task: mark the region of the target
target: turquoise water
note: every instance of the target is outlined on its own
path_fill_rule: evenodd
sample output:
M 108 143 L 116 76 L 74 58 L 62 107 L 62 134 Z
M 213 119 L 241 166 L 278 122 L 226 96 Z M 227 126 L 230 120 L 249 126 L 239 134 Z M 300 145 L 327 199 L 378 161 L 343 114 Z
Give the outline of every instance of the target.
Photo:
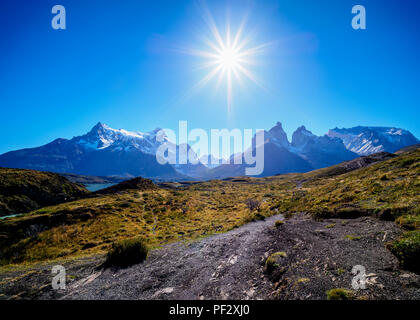
M 2 216 L 1 215 L 0 220 L 13 217 L 18 216 L 23 214 L 13 214 L 11 215 Z
M 85 184 L 85 186 L 89 191 L 93 192 L 110 187 L 111 186 L 115 185 L 115 183 L 107 183 L 105 184 Z

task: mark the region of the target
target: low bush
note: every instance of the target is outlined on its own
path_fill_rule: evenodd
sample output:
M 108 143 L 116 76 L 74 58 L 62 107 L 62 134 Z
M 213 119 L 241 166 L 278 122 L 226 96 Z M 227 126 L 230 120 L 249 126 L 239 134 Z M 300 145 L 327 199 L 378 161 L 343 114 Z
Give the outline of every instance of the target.
M 330 300 L 353 300 L 354 298 L 354 297 L 353 293 L 349 290 L 344 289 L 340 288 L 335 288 L 337 289 L 332 289 L 328 291 L 327 292 L 327 299 Z
M 259 210 L 261 206 L 261 202 L 257 200 L 253 199 L 247 199 L 245 202 L 246 205 L 251 212 L 255 210 Z
M 409 231 L 404 233 L 401 238 L 397 240 L 387 244 L 387 248 L 396 256 L 400 263 L 401 267 L 415 272 L 420 274 L 420 233 L 419 229 L 414 231 Z
M 277 228 L 283 225 L 284 223 L 285 222 L 281 220 L 277 220 L 275 223 L 275 227 L 277 227 Z
M 402 227 L 408 230 L 416 230 L 420 229 L 420 215 L 404 215 L 396 219 L 396 223 Z
M 108 267 L 127 267 L 142 262 L 147 258 L 148 250 L 142 238 L 134 238 L 120 241 L 113 243 L 107 255 L 105 265 Z
M 265 264 L 266 264 L 266 269 L 269 274 L 273 272 L 278 266 L 279 268 L 279 259 L 288 257 L 286 256 L 288 255 L 284 252 L 278 252 L 274 253 L 268 257 Z
M 265 216 L 264 215 L 260 213 L 256 213 L 254 216 L 254 220 L 257 221 L 261 221 L 265 220 Z
M 359 240 L 362 238 L 359 236 L 354 235 L 350 234 L 351 235 L 345 235 L 345 238 L 352 241 Z

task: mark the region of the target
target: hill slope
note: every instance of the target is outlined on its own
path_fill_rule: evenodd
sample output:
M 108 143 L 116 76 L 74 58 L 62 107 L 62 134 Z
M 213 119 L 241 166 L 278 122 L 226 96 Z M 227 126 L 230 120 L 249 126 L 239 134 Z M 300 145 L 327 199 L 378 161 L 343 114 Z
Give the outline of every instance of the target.
M 28 212 L 42 207 L 76 199 L 88 193 L 88 192 L 83 186 L 70 182 L 65 178 L 57 174 L 46 172 L 42 172 L 31 170 L 0 168 L 0 216 Z
M 418 299 L 420 248 L 420 149 L 410 149 L 396 155 L 383 153 L 346 162 L 336 166 L 301 174 L 291 174 L 262 178 L 240 177 L 218 181 L 199 182 L 186 184 L 165 184 L 168 188 L 158 188 L 153 185 L 144 190 L 147 180 L 138 179 L 141 189 L 121 188 L 115 193 L 95 196 L 38 210 L 25 215 L 0 221 L 0 265 L 0 293 L 8 297 L 46 298 L 161 299 L 199 299 L 204 298 L 325 299 L 327 289 L 344 288 L 348 294 L 358 299 Z M 98 269 L 103 257 L 114 241 L 142 236 L 152 250 L 146 261 L 127 270 Z M 31 265 L 12 269 L 10 263 L 33 263 L 52 259 L 64 264 L 72 276 L 67 290 L 60 292 L 50 290 L 51 265 Z M 356 265 L 363 265 L 372 278 L 366 291 L 353 291 L 351 287 L 352 269 Z
M 113 241 L 142 235 L 152 247 L 179 240 L 196 238 L 214 233 L 226 231 L 250 221 L 279 213 L 290 216 L 294 213 L 306 212 L 318 218 L 336 217 L 341 218 L 354 218 L 367 215 L 378 216 L 384 219 L 401 219 L 403 225 L 407 220 L 415 225 L 419 215 L 420 191 L 419 175 L 420 171 L 420 148 L 349 172 L 332 167 L 302 174 L 290 174 L 264 178 L 236 178 L 223 181 L 217 180 L 184 185 L 173 188 L 153 188 L 149 190 L 128 190 L 123 193 L 100 195 L 38 210 L 24 216 L 0 221 L 0 246 L 3 263 L 30 261 L 39 261 L 67 256 L 71 257 L 96 253 L 105 253 Z M 259 203 L 259 209 L 255 211 L 250 210 L 247 203 L 250 198 Z M 30 226 L 37 225 L 36 231 Z

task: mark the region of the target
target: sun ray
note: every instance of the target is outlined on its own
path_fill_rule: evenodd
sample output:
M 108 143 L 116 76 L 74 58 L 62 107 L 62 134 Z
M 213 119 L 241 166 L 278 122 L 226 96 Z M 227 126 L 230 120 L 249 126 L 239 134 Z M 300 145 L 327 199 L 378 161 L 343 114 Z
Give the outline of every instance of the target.
M 236 48 L 240 40 L 241 36 L 246 24 L 247 18 L 247 16 L 245 16 L 242 20 L 242 21 L 239 28 L 238 29 L 236 34 L 235 37 L 234 41 L 232 45 L 235 49 Z M 238 49 L 240 49 L 239 47 Z
M 220 48 L 224 49 L 225 47 L 225 45 L 223 40 L 220 34 L 212 15 L 208 8 L 205 6 L 204 8 L 206 21 L 209 26 L 210 30 L 214 37 L 217 43 L 219 44 Z
M 218 66 L 207 74 L 196 86 L 198 88 L 203 86 L 209 82 L 212 78 L 214 78 L 220 70 L 221 68 L 222 70 L 222 66 Z
M 240 71 L 247 77 L 252 81 L 258 86 L 263 89 L 266 90 L 266 89 L 263 85 L 253 73 L 245 68 L 239 65 L 238 68 L 239 72 Z
M 255 64 L 255 57 L 259 54 L 263 53 L 271 43 L 269 42 L 258 45 L 250 46 L 251 40 L 251 36 L 244 37 L 246 33 L 246 26 L 248 19 L 248 15 L 244 16 L 239 26 L 233 34 L 228 14 L 224 31 L 222 31 L 218 28 L 212 15 L 208 8 L 204 5 L 204 18 L 208 26 L 212 38 L 208 38 L 202 37 L 203 41 L 207 48 L 203 50 L 189 49 L 184 51 L 184 53 L 201 58 L 205 60 L 195 69 L 197 70 L 210 68 L 211 70 L 197 83 L 196 88 L 202 87 L 208 83 L 214 78 L 217 78 L 216 88 L 219 88 L 223 81 L 226 85 L 226 98 L 228 113 L 232 108 L 233 102 L 234 80 L 242 87 L 244 86 L 244 79 L 249 79 L 258 86 L 265 89 L 260 80 L 249 70 L 249 66 Z
M 222 52 L 222 48 L 218 47 L 217 44 L 216 44 L 210 40 L 206 39 L 203 42 L 205 43 L 218 54 L 220 54 Z
M 216 61 L 208 61 L 210 62 L 202 63 L 200 64 L 195 67 L 194 70 L 197 71 L 205 69 L 210 69 L 208 68 L 214 67 L 218 65 L 218 62 Z
M 231 110 L 232 100 L 232 72 L 233 71 L 229 70 L 227 72 L 227 98 L 228 112 L 232 111 Z
M 239 58 L 257 54 L 260 53 L 262 53 L 264 50 L 265 49 L 270 46 L 273 45 L 274 42 L 268 42 L 251 48 L 241 52 L 238 55 Z

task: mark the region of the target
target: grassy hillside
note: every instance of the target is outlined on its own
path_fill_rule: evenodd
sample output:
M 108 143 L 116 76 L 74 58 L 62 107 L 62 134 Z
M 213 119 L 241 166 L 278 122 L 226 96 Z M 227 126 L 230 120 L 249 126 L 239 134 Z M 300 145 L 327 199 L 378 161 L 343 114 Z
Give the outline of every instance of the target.
M 53 173 L 30 170 L 16 169 L 0 168 L 0 216 L 19 213 L 25 213 L 37 209 L 41 207 L 75 199 L 89 192 L 84 187 L 73 183 L 61 176 Z
M 394 219 L 407 230 L 406 239 L 400 244 L 389 244 L 390 248 L 398 257 L 398 252 L 405 255 L 407 241 L 410 250 L 418 251 L 418 229 L 420 193 L 420 148 L 348 173 L 336 166 L 303 174 L 292 174 L 263 178 L 239 178 L 177 185 L 172 188 L 152 188 L 144 190 L 128 190 L 84 199 L 40 209 L 24 216 L 0 221 L 0 264 L 42 261 L 64 257 L 73 257 L 106 252 L 114 241 L 142 236 L 150 247 L 157 247 L 169 242 L 193 239 L 229 230 L 250 221 L 279 213 L 289 216 L 297 212 L 308 212 L 318 219 L 334 216 L 348 218 L 364 215 L 374 215 L 384 219 Z
M 420 148 L 382 162 L 376 163 L 366 167 L 343 174 L 334 174 L 334 172 L 340 173 L 336 166 L 311 172 L 306 174 L 295 176 L 294 179 L 300 179 L 301 187 L 288 197 L 284 197 L 277 202 L 276 206 L 282 212 L 287 212 L 291 213 L 304 211 L 312 213 L 316 217 L 320 218 L 327 217 L 354 217 L 362 215 L 376 215 L 382 219 L 393 220 L 402 215 L 418 215 L 420 211 L 419 207 L 420 201 Z

